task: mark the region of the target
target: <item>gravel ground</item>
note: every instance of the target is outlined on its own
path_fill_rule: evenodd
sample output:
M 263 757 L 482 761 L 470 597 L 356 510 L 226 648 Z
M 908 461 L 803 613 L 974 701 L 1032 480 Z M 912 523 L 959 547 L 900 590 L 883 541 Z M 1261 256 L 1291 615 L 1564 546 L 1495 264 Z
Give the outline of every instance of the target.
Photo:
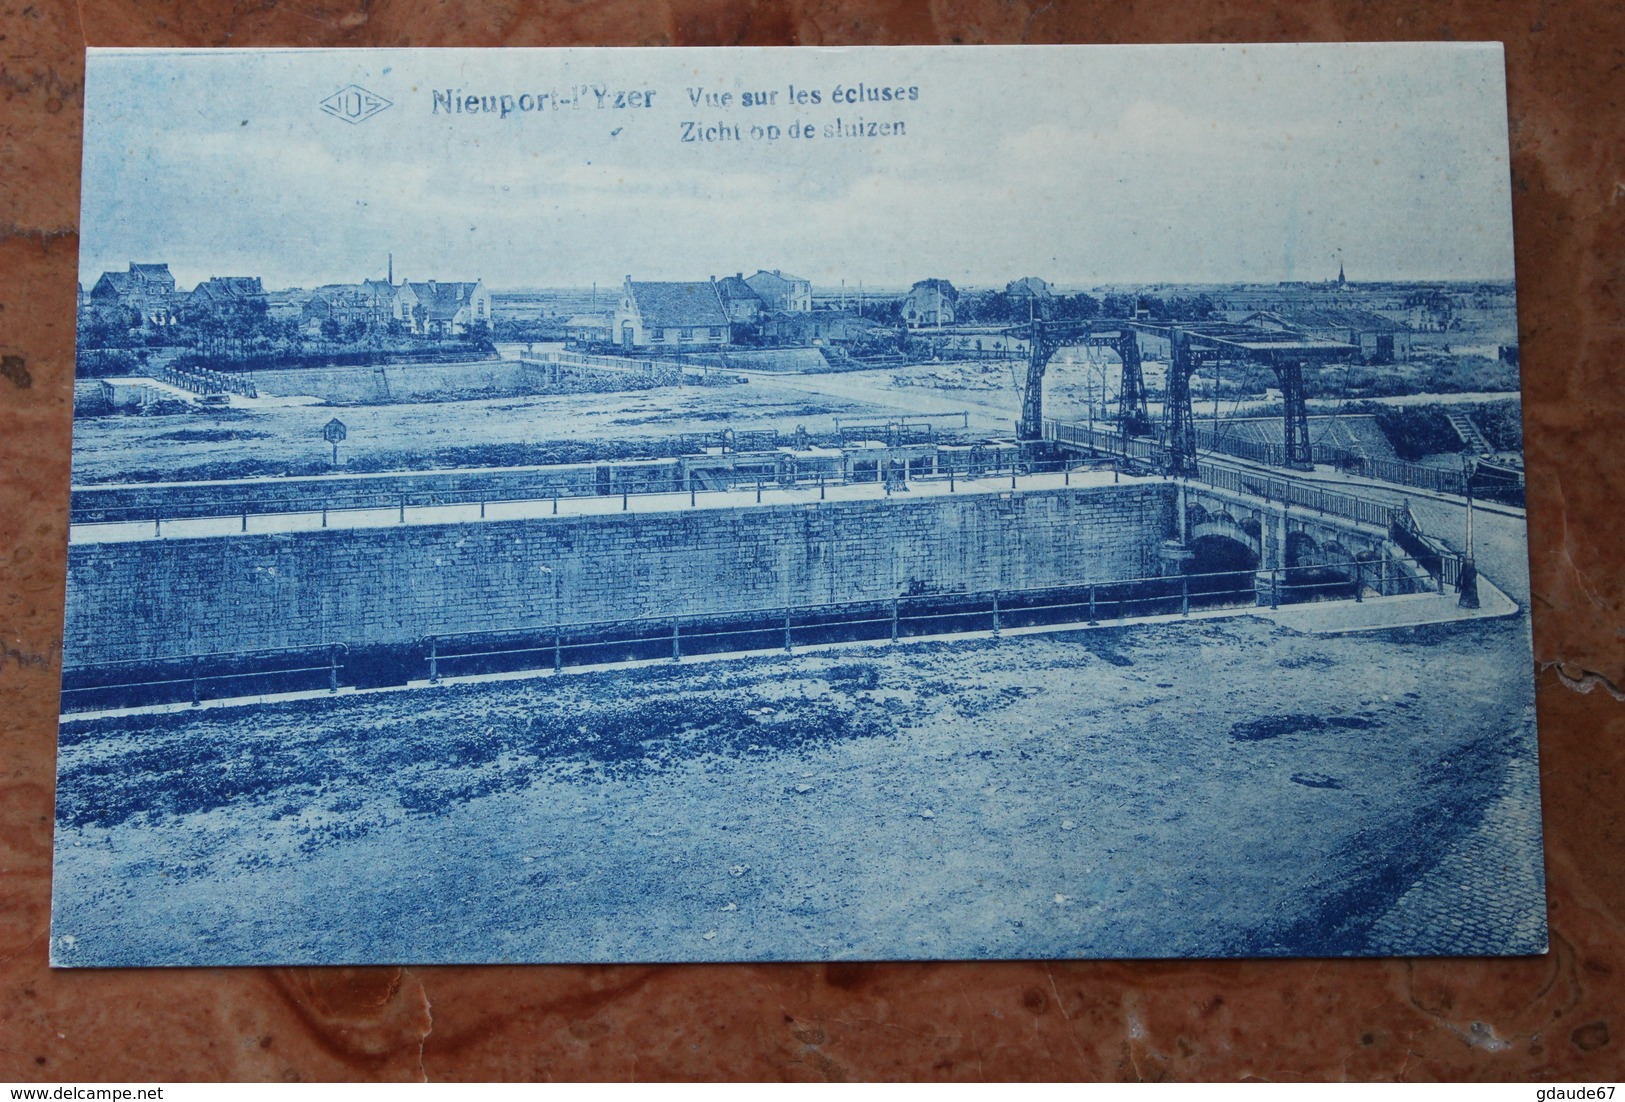
M 125 415 L 79 418 L 75 423 L 73 482 L 154 481 L 325 471 L 330 452 L 321 429 L 335 415 L 348 426 L 343 454 L 348 462 L 371 460 L 371 469 L 420 469 L 471 461 L 484 465 L 550 461 L 533 455 L 470 457 L 467 450 L 562 443 L 612 444 L 665 439 L 684 433 L 775 429 L 789 434 L 802 424 L 813 432 L 834 432 L 834 418 L 898 416 L 907 410 L 871 393 L 845 397 L 817 395 L 759 376 L 737 386 L 671 387 L 631 392 L 369 405 L 272 405 L 251 409 L 207 410 L 156 416 Z M 254 470 L 226 471 L 218 465 L 254 462 Z
M 63 965 L 369 962 L 1310 955 L 1542 951 L 1545 945 L 1527 624 L 1522 618 L 1332 637 L 1304 635 L 1253 618 L 810 653 L 65 724 L 61 747 L 53 960 Z

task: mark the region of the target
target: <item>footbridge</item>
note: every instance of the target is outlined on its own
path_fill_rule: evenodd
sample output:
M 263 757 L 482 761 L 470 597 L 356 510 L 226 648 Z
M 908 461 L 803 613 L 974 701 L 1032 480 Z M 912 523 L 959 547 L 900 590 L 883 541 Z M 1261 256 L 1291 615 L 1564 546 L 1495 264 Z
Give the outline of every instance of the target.
M 1340 360 L 1360 353 L 1354 345 L 1250 325 L 1215 322 L 1163 323 L 1145 319 L 1097 318 L 1083 321 L 1060 322 L 1035 319 L 1019 325 L 987 328 L 955 327 L 956 336 L 983 333 L 1025 343 L 1029 355 L 1017 435 L 1023 442 L 1044 440 L 1043 381 L 1055 354 L 1066 348 L 1104 348 L 1116 353 L 1122 365 L 1117 420 L 1119 435 L 1137 439 L 1157 438 L 1156 464 L 1166 473 L 1184 477 L 1194 473 L 1198 458 L 1190 382 L 1195 371 L 1229 362 L 1267 365 L 1277 377 L 1283 397 L 1287 467 L 1307 469 L 1314 464 L 1308 429 L 1304 369 L 1310 365 Z M 1167 389 L 1160 426 L 1154 426 L 1149 414 L 1142 365 L 1142 343 L 1145 339 L 1167 347 Z
M 1339 574 L 1359 592 L 1369 585 L 1379 594 L 1413 590 L 1421 582 L 1443 591 L 1463 585 L 1463 559 L 1444 542 L 1425 532 L 1408 505 L 1336 489 L 1302 478 L 1289 470 L 1265 471 L 1211 458 L 1197 458 L 1178 480 L 1177 533 L 1164 547 L 1167 571 L 1199 574 L 1253 569 L 1260 600 L 1278 604 L 1281 588 L 1308 574 L 1329 571 Z M 1064 451 L 1116 457 L 1156 469 L 1167 452 L 1157 441 L 1085 425 L 1049 420 L 1043 426 L 1043 439 Z

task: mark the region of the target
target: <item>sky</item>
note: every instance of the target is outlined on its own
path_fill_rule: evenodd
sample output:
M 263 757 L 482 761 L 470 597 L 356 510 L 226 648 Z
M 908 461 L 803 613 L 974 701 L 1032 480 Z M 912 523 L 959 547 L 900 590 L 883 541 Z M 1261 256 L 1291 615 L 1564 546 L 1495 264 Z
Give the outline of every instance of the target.
M 489 288 L 616 285 L 623 279 L 700 279 L 778 268 L 824 287 L 900 287 L 930 276 L 981 287 L 1035 274 L 1067 288 L 1116 283 L 1267 282 L 1334 278 L 1341 261 L 1351 280 L 1510 280 L 1513 266 L 1503 58 L 1498 44 L 755 49 L 190 51 L 92 50 L 88 62 L 80 275 L 85 285 L 132 262 L 168 262 L 182 289 L 211 276 L 260 275 L 269 289 L 384 277 L 391 252 L 396 279 L 484 280 Z M 355 124 L 322 112 L 321 101 L 354 83 L 392 105 Z M 564 109 L 520 110 L 523 96 L 569 101 L 574 87 L 598 88 Z M 904 90 L 891 101 L 832 102 L 855 86 Z M 497 111 L 446 112 L 451 94 L 487 97 Z M 827 136 L 836 122 L 866 124 L 862 137 Z M 769 104 L 743 106 L 745 93 L 774 93 Z M 814 139 L 789 137 L 795 124 L 813 127 Z M 821 102 L 791 103 L 792 88 Z

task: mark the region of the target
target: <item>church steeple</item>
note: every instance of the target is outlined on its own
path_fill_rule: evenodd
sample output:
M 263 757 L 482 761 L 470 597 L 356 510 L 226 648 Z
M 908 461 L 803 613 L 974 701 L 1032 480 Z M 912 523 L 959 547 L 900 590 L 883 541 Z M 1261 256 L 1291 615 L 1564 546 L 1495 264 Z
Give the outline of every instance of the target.
M 1340 258 L 1339 265 L 1339 273 L 1337 279 L 1337 287 L 1340 291 L 1346 289 L 1346 281 L 1343 263 Z

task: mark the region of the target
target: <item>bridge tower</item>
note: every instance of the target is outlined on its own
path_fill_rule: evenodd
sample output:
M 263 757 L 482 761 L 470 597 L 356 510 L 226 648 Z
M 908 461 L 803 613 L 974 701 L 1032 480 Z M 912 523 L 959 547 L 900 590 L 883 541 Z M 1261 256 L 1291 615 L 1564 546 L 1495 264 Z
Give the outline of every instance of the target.
M 1035 318 L 1026 326 L 1029 342 L 1029 361 L 1018 431 L 1020 440 L 1041 440 L 1043 431 L 1042 383 L 1050 361 L 1059 349 L 1066 346 L 1105 347 L 1116 352 L 1122 364 L 1118 420 L 1126 436 L 1144 436 L 1151 431 L 1140 351 L 1136 332 L 1127 322 L 1101 319 L 1091 322 L 1048 322 Z
M 1306 399 L 1303 378 L 1303 364 L 1295 360 L 1273 365 L 1282 389 L 1284 409 L 1284 428 L 1285 462 L 1288 467 L 1307 470 L 1313 468 L 1313 453 L 1308 431 Z
M 1114 348 L 1122 362 L 1119 401 L 1119 418 L 1120 430 L 1126 436 L 1145 436 L 1151 431 L 1138 337 L 1131 327 L 1124 325 Z
M 1043 439 L 1042 383 L 1048 364 L 1058 347 L 1049 327 L 1044 321 L 1036 318 L 1029 323 L 1029 361 L 1017 434 L 1019 441 L 1036 441 Z
M 1167 473 L 1177 477 L 1197 474 L 1197 458 L 1193 408 L 1190 390 L 1190 378 L 1197 365 L 1188 334 L 1178 326 L 1169 328 L 1170 351 L 1164 421 L 1166 441 L 1169 450 Z

